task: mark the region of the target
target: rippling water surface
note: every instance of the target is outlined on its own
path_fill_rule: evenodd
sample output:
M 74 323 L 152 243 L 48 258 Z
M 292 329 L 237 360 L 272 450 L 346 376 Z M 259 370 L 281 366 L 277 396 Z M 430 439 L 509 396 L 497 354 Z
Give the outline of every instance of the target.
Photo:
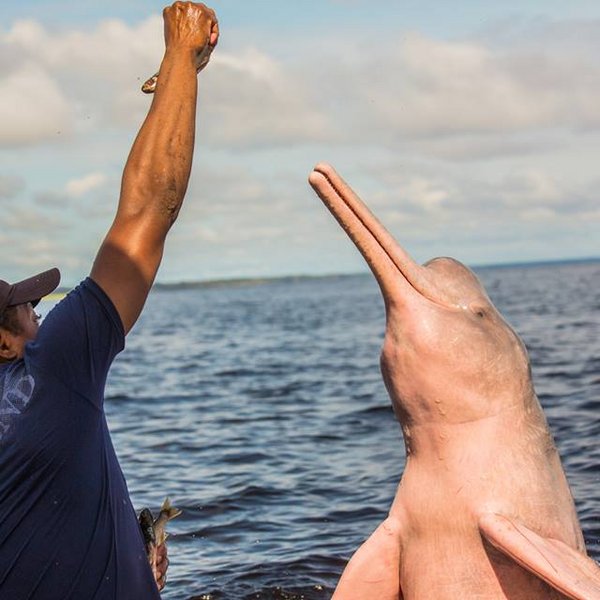
M 347 558 L 386 515 L 406 459 L 401 435 L 380 376 L 378 359 L 384 326 L 383 305 L 373 277 L 366 275 L 172 291 L 155 291 L 111 373 L 106 402 L 109 422 L 135 506 L 157 509 L 167 493 L 184 514 L 171 523 L 169 583 L 163 595 L 164 599 L 329 598 Z M 526 342 L 531 356 L 536 388 L 557 441 L 575 498 L 590 552 L 600 560 L 600 263 L 483 269 L 478 272 L 493 300 Z

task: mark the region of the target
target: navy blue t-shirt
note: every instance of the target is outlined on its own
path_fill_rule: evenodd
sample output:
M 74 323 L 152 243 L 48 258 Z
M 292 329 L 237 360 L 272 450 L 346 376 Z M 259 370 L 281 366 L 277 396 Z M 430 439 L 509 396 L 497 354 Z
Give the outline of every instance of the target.
M 106 376 L 113 359 L 124 347 L 123 326 L 112 302 L 95 282 L 88 278 L 56 306 L 42 322 L 36 340 L 27 344 L 23 360 L 0 366 L 0 598 L 8 600 L 151 600 L 160 598 L 144 549 L 142 538 L 123 475 L 110 439 L 103 407 Z

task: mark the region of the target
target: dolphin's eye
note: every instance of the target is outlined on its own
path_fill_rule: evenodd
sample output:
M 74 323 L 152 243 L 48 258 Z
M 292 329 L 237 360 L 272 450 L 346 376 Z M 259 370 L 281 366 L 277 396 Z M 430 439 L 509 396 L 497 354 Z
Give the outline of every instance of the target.
M 480 318 L 484 318 L 487 316 L 487 312 L 485 308 L 480 305 L 472 304 L 469 307 L 469 308 L 473 314 Z

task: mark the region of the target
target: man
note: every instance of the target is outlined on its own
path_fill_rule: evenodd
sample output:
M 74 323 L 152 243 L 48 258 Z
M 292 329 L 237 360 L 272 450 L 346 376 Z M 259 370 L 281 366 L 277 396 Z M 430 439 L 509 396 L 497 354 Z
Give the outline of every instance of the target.
M 117 215 L 99 251 L 89 277 L 55 307 L 40 326 L 34 307 L 41 297 L 57 287 L 60 275 L 55 268 L 13 285 L 0 280 L 0 598 L 8 600 L 158 599 L 166 570 L 166 556 L 159 574 L 154 575 L 147 561 L 138 522 L 109 435 L 103 409 L 104 387 L 110 363 L 124 345 L 124 337 L 138 319 L 160 264 L 166 235 L 176 218 L 188 184 L 193 152 L 197 87 L 196 78 L 198 56 L 208 54 L 218 41 L 218 26 L 214 12 L 203 5 L 179 1 L 164 10 L 166 48 L 152 105 L 125 165 Z

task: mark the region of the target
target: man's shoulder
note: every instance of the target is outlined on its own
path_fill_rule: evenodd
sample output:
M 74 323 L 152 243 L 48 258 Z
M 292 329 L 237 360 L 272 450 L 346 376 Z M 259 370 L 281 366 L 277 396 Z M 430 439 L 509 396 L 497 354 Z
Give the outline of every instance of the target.
M 122 323 L 114 305 L 109 297 L 91 277 L 87 277 L 64 296 L 50 311 L 42 323 L 40 330 L 52 328 L 52 335 L 61 335 L 66 333 L 62 321 L 68 320 L 72 323 L 79 320 L 82 324 L 99 323 L 90 333 L 100 332 L 100 325 L 110 325 L 117 335 L 124 335 Z
M 86 278 L 53 307 L 41 323 L 36 339 L 26 345 L 25 358 L 31 370 L 37 373 L 42 372 L 59 380 L 68 387 L 87 397 L 98 397 L 107 373 L 114 358 L 124 347 L 125 342 L 123 325 L 113 304 L 97 283 L 90 278 Z

